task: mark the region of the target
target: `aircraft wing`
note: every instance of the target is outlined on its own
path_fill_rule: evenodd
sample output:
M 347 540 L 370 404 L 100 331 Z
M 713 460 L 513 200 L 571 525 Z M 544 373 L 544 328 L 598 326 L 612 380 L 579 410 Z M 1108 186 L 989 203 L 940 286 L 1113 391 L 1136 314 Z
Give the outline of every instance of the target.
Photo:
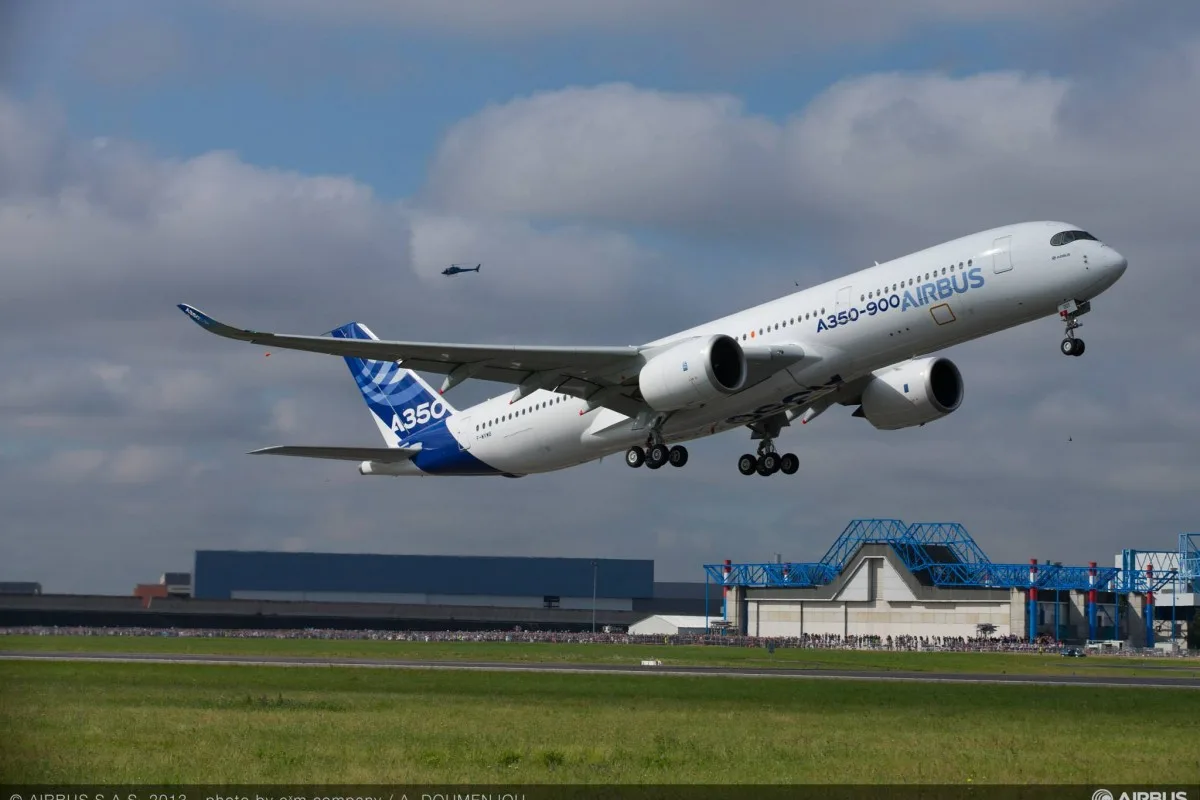
M 484 345 L 393 341 L 269 333 L 232 327 L 218 321 L 191 306 L 182 303 L 178 307 L 204 329 L 223 337 L 283 349 L 291 349 L 373 360 L 401 362 L 406 369 L 447 375 L 439 391 L 443 392 L 469 378 L 518 385 L 514 399 L 540 388 L 583 397 L 595 406 L 604 406 L 632 418 L 651 410 L 637 394 L 638 374 L 649 358 L 676 343 L 672 342 L 650 348 L 631 346 L 585 347 Z M 746 388 L 807 357 L 800 345 L 745 347 L 750 374 Z
M 420 447 L 387 448 L 320 446 L 273 446 L 252 451 L 248 454 L 278 455 L 350 461 L 370 461 L 394 463 L 408 461 L 420 451 Z
M 590 347 L 522 346 L 437 343 L 334 338 L 326 336 L 280 334 L 236 328 L 218 321 L 191 306 L 180 304 L 179 308 L 206 330 L 224 337 L 266 346 L 374 360 L 402 362 L 405 368 L 447 375 L 441 392 L 469 378 L 527 386 L 528 390 L 550 389 L 587 398 L 601 389 L 610 389 L 596 403 L 632 416 L 648 409 L 645 404 L 633 398 L 638 372 L 645 362 L 643 350 L 634 346 Z

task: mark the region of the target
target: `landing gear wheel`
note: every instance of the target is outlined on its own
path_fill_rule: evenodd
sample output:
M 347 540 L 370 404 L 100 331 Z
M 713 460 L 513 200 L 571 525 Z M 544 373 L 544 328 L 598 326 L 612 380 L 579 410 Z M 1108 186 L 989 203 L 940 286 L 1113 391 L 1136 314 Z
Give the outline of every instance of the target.
M 788 475 L 794 474 L 798 471 L 799 465 L 799 459 L 795 454 L 790 453 L 783 455 L 780 461 L 780 467 L 781 471 Z
M 742 475 L 749 476 L 756 473 L 758 466 L 758 462 L 754 455 L 748 454 L 743 454 L 738 461 L 738 468 Z
M 686 448 L 682 446 L 675 446 L 670 448 L 668 455 L 668 460 L 671 465 L 675 467 L 682 467 L 688 462 L 688 452 Z
M 1083 340 L 1072 337 L 1067 337 L 1062 340 L 1061 345 L 1061 351 L 1063 355 L 1070 356 L 1078 356 L 1082 355 L 1085 349 L 1085 344 Z
M 760 462 L 760 472 L 764 475 L 769 475 L 773 474 L 779 470 L 781 465 L 779 454 L 772 452 L 768 452 L 761 457 Z
M 659 469 L 667 463 L 669 455 L 669 450 L 664 444 L 655 444 L 650 447 L 646 453 L 646 465 L 652 469 Z
M 629 467 L 636 468 L 641 467 L 645 462 L 646 458 L 645 453 L 641 447 L 633 446 L 628 449 L 625 458 L 626 462 Z

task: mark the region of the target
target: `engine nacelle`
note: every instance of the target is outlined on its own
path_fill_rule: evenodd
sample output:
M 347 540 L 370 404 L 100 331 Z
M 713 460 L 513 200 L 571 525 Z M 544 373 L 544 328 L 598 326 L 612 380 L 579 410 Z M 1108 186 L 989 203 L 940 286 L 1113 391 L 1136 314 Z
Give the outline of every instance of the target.
M 963 399 L 964 387 L 960 372 L 954 363 L 942 357 L 932 357 L 878 370 L 864 389 L 861 400 L 861 414 L 878 430 L 896 430 L 925 424 L 950 414 L 959 407 Z
M 727 335 L 716 335 L 702 339 L 683 342 L 653 357 L 639 372 L 639 387 L 643 398 L 654 410 L 671 411 L 695 408 L 740 390 L 744 384 L 748 373 L 745 355 L 737 341 Z

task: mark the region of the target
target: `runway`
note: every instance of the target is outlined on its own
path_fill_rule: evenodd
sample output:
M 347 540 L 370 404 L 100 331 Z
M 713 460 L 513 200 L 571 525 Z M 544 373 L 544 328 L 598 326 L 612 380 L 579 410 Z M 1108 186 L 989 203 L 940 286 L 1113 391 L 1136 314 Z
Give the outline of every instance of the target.
M 985 684 L 1062 685 L 1105 687 L 1200 689 L 1200 678 L 1145 676 L 1119 676 L 965 673 L 784 668 L 612 665 L 455 661 L 430 661 L 242 655 L 109 653 L 61 653 L 0 651 L 0 660 L 228 665 L 289 667 L 352 667 L 386 669 L 417 669 L 504 672 L 548 672 L 582 674 L 622 674 L 718 677 L 816 679 Z

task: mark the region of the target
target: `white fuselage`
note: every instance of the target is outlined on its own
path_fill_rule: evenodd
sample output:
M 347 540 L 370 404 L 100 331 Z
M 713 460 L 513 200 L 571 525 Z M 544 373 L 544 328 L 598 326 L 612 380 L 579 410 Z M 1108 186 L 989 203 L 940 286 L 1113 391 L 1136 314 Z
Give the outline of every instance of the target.
M 1086 302 L 1111 286 L 1126 269 L 1126 260 L 1113 249 L 1095 240 L 1076 241 L 1065 246 L 1051 246 L 1051 236 L 1074 225 L 1033 221 L 974 234 L 907 255 L 649 343 L 653 346 L 700 335 L 727 334 L 744 345 L 796 344 L 815 356 L 750 387 L 699 408 L 672 414 L 661 431 L 666 442 L 681 442 L 739 427 L 760 417 L 812 404 L 813 392 L 835 378 L 847 382 L 900 362 L 1057 313 L 1062 302 Z M 584 399 L 538 390 L 511 404 L 509 392 L 464 410 L 448 419 L 447 428 L 464 450 L 500 472 L 513 475 L 547 472 L 591 461 L 645 442 L 646 432 L 632 419 L 605 408 L 588 411 Z M 390 474 L 423 474 L 414 465 L 400 463 L 389 468 Z

